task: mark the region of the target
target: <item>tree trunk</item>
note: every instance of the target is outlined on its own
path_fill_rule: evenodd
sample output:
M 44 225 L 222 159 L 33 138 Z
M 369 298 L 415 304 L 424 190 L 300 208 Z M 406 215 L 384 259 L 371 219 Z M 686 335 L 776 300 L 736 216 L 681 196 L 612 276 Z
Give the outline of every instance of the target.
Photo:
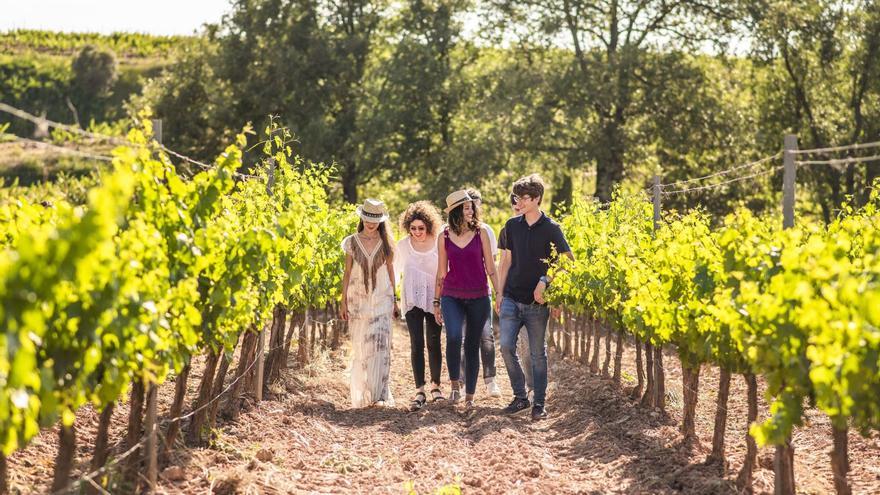
M 624 138 L 620 118 L 615 114 L 602 118 L 601 129 L 604 142 L 604 156 L 597 161 L 596 196 L 600 202 L 611 202 L 614 186 L 620 182 L 623 176 Z
M 687 451 L 693 449 L 699 442 L 695 429 L 696 409 L 698 398 L 700 367 L 699 365 L 694 368 L 686 367 L 683 362 L 682 370 L 683 390 L 683 417 L 681 431 L 684 437 L 683 445 Z
M 211 397 L 213 401 L 208 408 L 207 424 L 209 429 L 213 429 L 216 425 L 217 414 L 222 398 L 221 396 L 223 392 L 226 377 L 232 358 L 232 354 L 228 355 L 224 352 L 221 352 L 219 357 L 220 365 L 217 371 L 212 388 Z
M 258 336 L 253 326 L 250 331 L 246 332 L 242 341 L 238 364 L 236 371 L 233 377 L 233 383 L 228 393 L 228 398 L 224 408 L 224 415 L 236 421 L 240 413 L 240 393 L 245 381 L 244 376 L 245 371 L 253 362 Z
M 571 340 L 571 326 L 569 320 L 569 316 L 567 312 L 563 311 L 561 316 L 562 318 L 562 332 L 564 333 L 562 355 L 564 358 L 573 356 L 571 352 L 572 347 Z
M 644 371 L 642 353 L 642 343 L 636 336 L 635 340 L 636 354 L 637 384 L 630 395 L 631 399 L 637 400 L 641 397 L 644 385 Z
M 138 379 L 133 382 L 130 397 L 130 407 L 128 425 L 128 429 L 126 439 L 126 451 L 133 448 L 140 440 L 142 433 L 145 391 L 143 383 Z M 129 456 L 124 474 L 125 480 L 135 480 L 136 473 L 140 460 L 140 449 Z
M 640 404 L 644 407 L 654 408 L 654 399 L 656 394 L 655 390 L 654 377 L 655 368 L 654 370 L 653 358 L 654 356 L 653 345 L 647 340 L 644 345 L 645 347 L 645 355 L 646 365 L 645 369 L 646 373 L 646 386 L 645 391 L 641 399 Z
M 846 190 L 846 194 L 855 200 L 855 164 L 851 163 L 847 165 L 845 174 Z
M 175 395 L 169 413 L 171 420 L 168 426 L 164 441 L 164 447 L 161 455 L 162 465 L 166 462 L 173 448 L 180 430 L 181 420 L 177 420 L 181 415 L 183 409 L 188 382 L 188 378 L 191 368 L 191 363 L 187 362 L 175 380 Z
M 621 371 L 623 351 L 623 330 L 619 329 L 617 333 L 615 355 L 614 362 L 613 381 L 615 385 L 619 387 L 621 384 Z
M 666 400 L 665 397 L 665 372 L 663 366 L 663 349 L 662 345 L 654 346 L 654 381 L 655 389 L 654 406 L 659 408 L 661 411 L 665 411 Z
M 211 350 L 208 354 L 202 378 L 200 381 L 197 398 L 192 408 L 194 412 L 185 439 L 187 444 L 193 446 L 197 446 L 202 444 L 202 431 L 207 415 L 206 407 L 210 399 L 210 395 L 219 355 L 217 351 Z
M 341 174 L 341 180 L 343 192 L 343 197 L 346 202 L 353 204 L 358 202 L 357 181 L 357 175 L 354 164 L 348 164 L 342 167 Z
M 312 324 L 310 326 L 309 349 L 309 353 L 311 357 L 314 357 L 316 353 L 316 349 L 318 348 L 317 343 L 317 331 L 318 321 L 312 321 Z
M 774 495 L 795 495 L 794 462 L 794 450 L 790 443 L 790 435 L 784 440 L 784 444 L 776 446 L 776 450 L 774 460 Z
M 8 469 L 7 458 L 1 450 L 0 452 L 0 495 L 6 495 L 9 493 L 8 484 Z
M 573 163 L 571 155 L 567 161 L 568 170 L 563 170 L 561 180 L 555 188 L 555 193 L 552 202 L 556 215 L 559 215 L 569 207 L 570 207 L 573 195 L 573 185 L 572 174 L 580 171 L 577 167 L 578 163 Z
M 606 378 L 610 378 L 611 349 L 612 345 L 611 344 L 612 336 L 610 327 L 603 325 L 602 326 L 605 332 L 605 356 L 602 369 L 602 376 Z
M 743 375 L 747 385 L 748 405 L 748 410 L 746 434 L 746 440 L 747 448 L 745 460 L 737 478 L 736 483 L 739 490 L 748 493 L 752 493 L 753 477 L 754 467 L 756 463 L 757 447 L 755 440 L 748 432 L 749 428 L 757 419 L 757 381 L 755 375 L 750 373 Z
M 60 492 L 68 486 L 74 458 L 75 454 L 76 443 L 75 424 L 69 426 L 61 425 L 59 433 L 59 443 L 57 455 L 55 463 L 52 487 L 51 489 L 52 493 Z
M 833 476 L 835 488 L 838 495 L 850 495 L 852 491 L 847 479 L 847 474 L 849 470 L 848 449 L 848 427 L 846 426 L 839 428 L 835 426 L 832 431 L 833 437 L 833 448 L 831 456 Z
M 93 456 L 90 467 L 91 472 L 97 470 L 105 465 L 109 452 L 108 449 L 108 436 L 109 428 L 115 406 L 115 402 L 108 403 L 100 415 Z M 86 484 L 86 492 L 90 494 L 99 494 L 98 490 L 90 484 Z M 95 480 L 96 484 L 100 481 Z
M 288 365 L 289 354 L 295 332 L 305 323 L 308 312 L 303 313 L 295 313 L 290 319 L 289 327 L 287 331 L 287 335 L 285 339 L 283 350 L 284 350 L 282 359 L 281 368 L 286 369 Z
M 298 342 L 297 341 L 298 349 L 298 362 L 301 367 L 304 367 L 308 365 L 310 359 L 308 335 L 309 331 L 308 329 L 311 322 L 311 318 L 308 318 L 309 314 L 307 311 L 307 319 L 300 328 Z
M 598 374 L 599 368 L 599 357 L 600 349 L 601 331 L 597 320 L 592 319 L 590 323 L 593 330 L 594 341 L 593 354 L 592 359 L 590 365 L 590 369 L 591 373 L 595 375 Z
M 587 319 L 582 315 L 579 323 L 583 330 L 584 336 L 583 346 L 581 356 L 581 363 L 588 366 L 590 362 L 590 356 L 592 340 L 592 330 Z
M 726 469 L 725 454 L 725 438 L 727 415 L 727 407 L 729 395 L 731 372 L 725 368 L 721 368 L 720 373 L 713 438 L 712 452 L 706 460 L 706 464 L 711 464 L 716 463 L 721 465 L 722 469 Z
M 269 385 L 280 378 L 283 363 L 285 330 L 287 326 L 287 310 L 282 307 L 280 313 L 273 317 L 273 323 L 278 320 L 273 327 L 272 335 L 270 336 L 269 351 L 264 372 L 264 389 L 268 390 Z
M 283 356 L 283 340 L 285 336 L 285 331 L 287 316 L 287 312 L 283 305 L 278 304 L 274 307 L 269 342 L 269 348 L 265 363 L 263 388 L 266 389 L 280 374 L 280 362 Z M 244 349 L 244 343 L 241 348 Z

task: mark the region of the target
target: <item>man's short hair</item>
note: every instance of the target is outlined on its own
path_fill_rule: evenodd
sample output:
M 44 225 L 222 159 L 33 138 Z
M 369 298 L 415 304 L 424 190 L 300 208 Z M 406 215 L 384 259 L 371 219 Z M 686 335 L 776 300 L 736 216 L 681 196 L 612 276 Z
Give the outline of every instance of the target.
M 537 174 L 533 174 L 520 178 L 514 183 L 512 193 L 518 196 L 522 196 L 527 195 L 534 199 L 537 199 L 540 205 L 543 198 L 545 186 L 543 179 Z

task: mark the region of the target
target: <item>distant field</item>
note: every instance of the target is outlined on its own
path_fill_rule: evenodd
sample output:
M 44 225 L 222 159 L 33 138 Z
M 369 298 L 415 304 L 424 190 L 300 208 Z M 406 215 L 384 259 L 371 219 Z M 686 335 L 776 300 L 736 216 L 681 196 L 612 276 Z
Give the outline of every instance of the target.
M 95 33 L 68 33 L 34 30 L 14 30 L 0 33 L 0 101 L 63 123 L 75 124 L 80 119 L 80 125 L 88 126 L 90 121 L 98 125 L 110 124 L 126 117 L 125 104 L 132 96 L 140 94 L 146 81 L 159 75 L 172 60 L 176 50 L 197 39 L 189 36 L 158 36 L 135 33 L 117 33 L 106 35 Z M 81 175 L 99 167 L 100 163 L 81 155 L 64 153 L 30 144 L 0 142 L 0 179 L 7 184 L 15 180 L 24 185 L 45 181 L 53 181 L 61 174 Z M 97 99 L 89 101 L 77 100 L 73 83 L 72 62 L 83 47 L 92 45 L 115 54 L 118 64 L 117 77 L 109 93 Z M 34 125 L 0 113 L 0 125 L 7 123 L 9 127 L 6 132 L 25 137 L 33 137 Z M 86 145 L 80 151 L 104 153 L 109 149 Z
M 71 56 L 83 47 L 89 44 L 112 50 L 121 58 L 163 58 L 168 55 L 176 48 L 194 39 L 188 36 L 160 36 L 136 33 L 115 33 L 107 35 L 95 33 L 68 33 L 34 30 L 14 30 L 0 33 L 0 52 L 10 54 L 35 53 L 66 56 Z

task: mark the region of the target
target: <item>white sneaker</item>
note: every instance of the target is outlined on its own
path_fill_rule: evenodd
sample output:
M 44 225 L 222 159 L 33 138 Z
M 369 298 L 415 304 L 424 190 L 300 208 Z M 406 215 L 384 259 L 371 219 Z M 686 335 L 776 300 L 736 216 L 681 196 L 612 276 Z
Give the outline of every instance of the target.
M 459 389 L 452 389 L 450 393 L 449 400 L 450 403 L 455 404 L 461 401 L 462 395 L 461 397 L 461 393 Z
M 493 377 L 486 380 L 486 385 L 488 393 L 491 397 L 497 398 L 502 396 L 501 392 Z

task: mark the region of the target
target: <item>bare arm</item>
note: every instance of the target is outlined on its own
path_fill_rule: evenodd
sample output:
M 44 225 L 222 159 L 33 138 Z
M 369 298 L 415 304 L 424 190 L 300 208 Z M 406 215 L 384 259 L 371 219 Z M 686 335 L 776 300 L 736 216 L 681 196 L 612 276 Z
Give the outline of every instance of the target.
M 353 266 L 353 257 L 346 252 L 344 274 L 342 280 L 342 285 L 341 290 L 342 298 L 340 308 L 340 318 L 347 321 L 349 318 L 347 303 L 347 292 L 349 284 L 352 266 Z
M 507 277 L 511 263 L 511 254 L 510 250 L 504 249 L 500 251 L 500 256 L 498 270 L 499 285 L 500 289 L 496 294 L 496 311 L 500 314 L 501 303 L 503 298 L 503 293 Z
M 448 264 L 447 255 L 445 248 L 444 236 L 440 235 L 437 239 L 438 246 L 438 266 L 435 285 L 435 299 L 440 299 L 440 294 L 442 293 L 442 289 L 448 270 Z M 433 308 L 436 322 L 441 325 L 443 325 L 441 308 L 439 304 L 434 304 Z
M 498 294 L 499 285 L 498 282 L 498 276 L 495 265 L 494 260 L 489 242 L 489 237 L 485 229 L 480 229 L 480 233 L 482 244 L 484 263 L 486 272 L 492 284 L 495 294 Z
M 398 318 L 400 315 L 400 310 L 397 302 L 396 293 L 396 289 L 395 268 L 393 263 L 386 263 L 388 274 L 390 279 L 392 295 L 393 309 L 392 314 L 394 318 Z

